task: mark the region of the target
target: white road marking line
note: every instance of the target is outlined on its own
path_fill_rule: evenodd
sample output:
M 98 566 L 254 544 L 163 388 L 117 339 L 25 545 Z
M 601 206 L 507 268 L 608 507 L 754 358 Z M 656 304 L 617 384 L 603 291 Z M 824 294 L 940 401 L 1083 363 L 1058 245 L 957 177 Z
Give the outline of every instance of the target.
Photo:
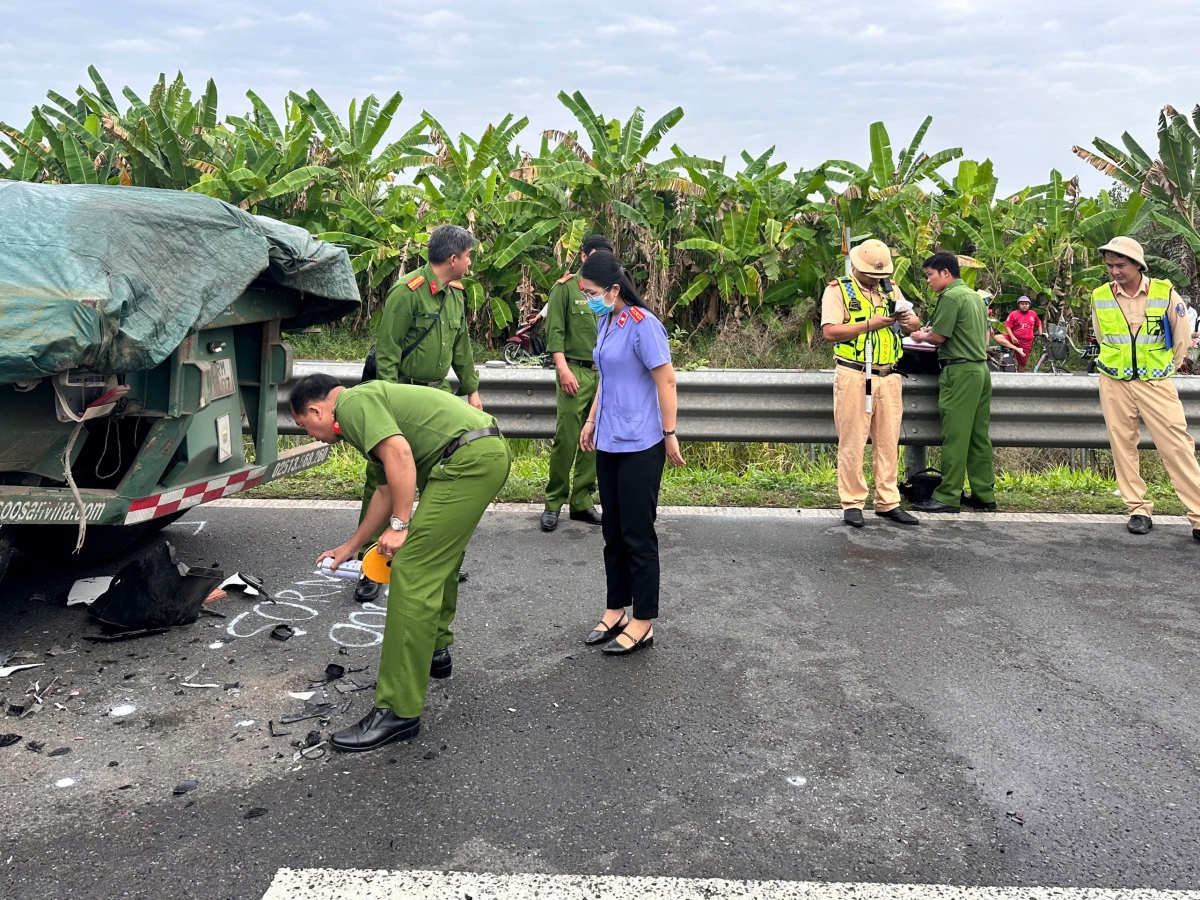
M 513 875 L 461 872 L 311 869 L 279 869 L 263 900 L 454 900 L 613 900 L 723 900 L 926 900 L 1148 900 L 1199 900 L 1200 891 L 1132 889 L 1012 887 L 966 887 L 913 884 L 835 883 L 639 877 L 517 874 Z
M 1007 524 L 1014 523 L 1123 525 L 1128 517 L 1123 514 L 1019 513 L 998 512 L 984 513 L 965 511 L 959 514 L 920 514 L 922 519 L 977 524 Z M 841 509 L 810 509 L 735 507 L 668 506 L 658 508 L 661 516 L 697 516 L 746 518 L 842 519 Z M 293 510 L 360 510 L 361 501 L 269 499 L 220 499 L 206 505 L 210 508 L 284 509 Z M 542 510 L 542 504 L 496 503 L 489 508 L 490 512 L 512 513 L 537 516 Z M 1155 525 L 1189 525 L 1187 516 L 1154 516 Z

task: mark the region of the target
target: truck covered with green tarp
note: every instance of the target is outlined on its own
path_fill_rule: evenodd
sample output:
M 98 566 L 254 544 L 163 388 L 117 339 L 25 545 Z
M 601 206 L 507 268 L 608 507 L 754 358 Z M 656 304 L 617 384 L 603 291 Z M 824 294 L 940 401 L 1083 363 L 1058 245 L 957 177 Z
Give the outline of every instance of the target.
M 323 462 L 329 447 L 310 444 L 278 452 L 277 389 L 290 376 L 291 352 L 281 334 L 340 319 L 360 308 L 357 284 L 345 250 L 313 238 L 308 232 L 196 193 L 96 185 L 45 185 L 0 181 L 0 502 L 0 576 L 15 548 L 30 552 L 72 545 L 86 532 L 83 549 L 99 556 L 197 505 Z

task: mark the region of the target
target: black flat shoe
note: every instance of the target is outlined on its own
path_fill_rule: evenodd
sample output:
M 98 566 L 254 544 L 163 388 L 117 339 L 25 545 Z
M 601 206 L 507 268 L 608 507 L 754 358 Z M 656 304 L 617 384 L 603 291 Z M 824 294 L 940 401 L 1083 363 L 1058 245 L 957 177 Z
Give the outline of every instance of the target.
M 382 585 L 365 577 L 360 578 L 355 587 L 353 598 L 356 602 L 362 603 L 378 601 Z
M 557 527 L 559 516 L 558 512 L 547 509 L 540 515 L 539 523 L 542 530 L 546 532 L 551 532 Z
M 641 639 L 634 642 L 631 646 L 627 647 L 621 644 L 619 640 L 615 640 L 602 648 L 601 652 L 607 655 L 618 656 L 630 655 L 642 649 L 652 647 L 654 642 L 653 628 L 651 627 Z
M 627 626 L 630 620 L 623 613 L 621 619 L 614 625 L 610 627 L 605 627 L 602 623 L 587 636 L 584 640 L 585 645 L 595 645 L 607 643 L 612 640 Z
M 860 528 L 864 527 L 865 523 L 863 516 L 862 510 L 857 508 L 849 508 L 844 510 L 843 515 L 843 520 L 845 524 L 855 528 Z
M 932 499 L 917 502 L 912 504 L 913 509 L 921 512 L 932 513 L 959 513 L 961 508 L 948 505 Z
M 978 511 L 987 511 L 989 512 L 996 511 L 998 507 L 996 502 L 984 502 L 979 500 L 972 496 L 962 493 L 960 500 L 962 505 Z
M 335 749 L 345 752 L 360 752 L 373 750 L 395 741 L 409 740 L 418 736 L 420 729 L 420 718 L 400 718 L 391 709 L 375 708 L 356 724 L 333 734 L 330 738 L 330 743 Z
M 594 507 L 578 512 L 574 511 L 570 512 L 569 517 L 571 520 L 584 522 L 591 525 L 598 526 L 602 525 L 602 515 Z
M 876 511 L 875 515 L 906 526 L 919 525 L 921 520 L 899 507 L 896 507 L 886 511 Z
M 1132 515 L 1128 521 L 1127 526 L 1127 530 L 1131 533 L 1137 535 L 1145 535 L 1153 528 L 1152 518 L 1142 515 Z
M 432 659 L 430 673 L 430 677 L 436 679 L 442 679 L 450 677 L 452 673 L 452 660 L 449 647 L 434 651 Z

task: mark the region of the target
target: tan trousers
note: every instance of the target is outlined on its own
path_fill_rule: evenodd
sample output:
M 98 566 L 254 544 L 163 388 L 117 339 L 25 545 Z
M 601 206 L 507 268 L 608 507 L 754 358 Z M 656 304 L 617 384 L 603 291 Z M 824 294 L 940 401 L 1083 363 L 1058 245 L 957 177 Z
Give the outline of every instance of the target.
M 863 508 L 868 494 L 868 486 L 863 475 L 864 450 L 869 436 L 873 447 L 875 485 L 875 510 L 884 512 L 899 506 L 900 498 L 897 484 L 898 470 L 898 445 L 903 411 L 902 394 L 902 376 L 898 374 L 872 378 L 873 412 L 869 415 L 865 409 L 865 373 L 843 366 L 835 366 L 834 397 L 834 415 L 838 438 L 838 488 L 842 509 Z
M 1171 379 L 1121 381 L 1099 375 L 1099 395 L 1108 432 L 1120 494 L 1130 515 L 1152 516 L 1153 503 L 1145 498 L 1146 485 L 1140 474 L 1138 447 L 1139 419 L 1145 423 L 1179 498 L 1188 510 L 1188 516 L 1193 528 L 1200 528 L 1200 468 L 1195 457 L 1195 444 L 1187 429 L 1183 408 L 1175 385 Z

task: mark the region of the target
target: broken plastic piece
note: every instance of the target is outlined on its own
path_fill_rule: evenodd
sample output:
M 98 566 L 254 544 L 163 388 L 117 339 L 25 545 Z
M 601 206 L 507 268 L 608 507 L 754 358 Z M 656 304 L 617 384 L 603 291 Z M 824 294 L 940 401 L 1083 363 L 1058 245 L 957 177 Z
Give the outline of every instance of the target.
M 167 633 L 170 629 L 166 627 L 158 627 L 156 628 L 147 628 L 121 632 L 114 634 L 84 635 L 84 639 L 91 642 L 102 643 L 119 642 L 138 638 Z
M 271 737 L 287 736 L 291 733 L 287 731 L 281 731 L 276 728 L 272 719 L 268 724 L 269 726 L 269 733 Z
M 16 672 L 41 666 L 41 663 L 34 663 L 30 664 L 22 664 L 0 667 L 0 677 L 8 677 Z
M 227 592 L 221 588 L 217 588 L 210 593 L 204 600 L 204 604 L 208 604 L 219 601 L 227 597 Z
M 315 703 L 310 701 L 305 703 L 303 710 L 299 713 L 283 717 L 279 720 L 281 724 L 289 724 L 313 718 L 320 718 L 328 716 L 336 709 L 332 703 Z
M 21 735 L 13 733 L 7 733 L 0 735 L 0 748 L 9 746 L 17 743 L 22 739 Z
M 266 600 L 273 600 L 265 589 L 263 579 L 245 573 L 235 572 L 220 583 L 218 587 L 223 590 L 233 589 L 241 591 L 252 596 L 262 595 Z
M 244 814 L 244 819 L 251 819 L 263 816 L 268 813 L 268 809 L 260 807 L 253 807 Z
M 198 781 L 194 780 L 186 780 L 181 782 L 174 788 L 173 793 L 176 795 L 180 795 L 185 794 L 197 788 L 198 786 Z
M 26 745 L 27 749 L 35 753 L 39 753 L 45 748 L 45 742 L 33 740 L 30 740 Z
M 66 755 L 70 753 L 70 748 L 64 747 L 55 749 L 48 754 L 49 757 L 58 757 Z
M 111 709 L 108 714 L 111 717 L 118 718 L 130 715 L 137 709 L 133 704 L 123 704 Z
M 67 600 L 67 606 L 78 605 L 90 605 L 109 588 L 113 579 L 112 576 L 97 576 L 77 580 L 70 589 Z
M 177 561 L 174 547 L 170 542 L 159 539 L 143 549 L 117 573 L 108 589 L 88 608 L 91 615 L 118 632 L 176 626 L 195 622 L 204 600 L 224 577 L 224 573 L 215 569 L 190 567 Z
M 274 627 L 270 633 L 270 637 L 278 641 L 286 641 L 296 634 L 296 630 L 291 626 L 285 623 L 280 623 Z

